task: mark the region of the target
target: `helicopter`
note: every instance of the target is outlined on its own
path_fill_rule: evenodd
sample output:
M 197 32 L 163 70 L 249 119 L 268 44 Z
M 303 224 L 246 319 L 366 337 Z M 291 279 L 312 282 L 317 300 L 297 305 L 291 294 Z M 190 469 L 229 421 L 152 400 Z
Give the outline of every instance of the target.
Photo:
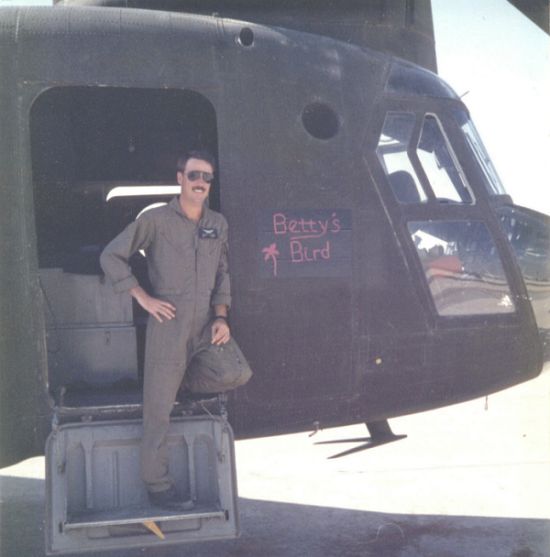
M 550 283 L 548 216 L 515 205 L 503 187 L 463 102 L 436 73 L 429 2 L 381 4 L 350 2 L 346 17 L 329 26 L 333 4 L 298 3 L 304 11 L 265 10 L 261 2 L 201 3 L 201 10 L 192 2 L 72 1 L 49 8 L 3 9 L 0 14 L 2 128 L 0 146 L 2 191 L 0 250 L 2 466 L 43 452 L 46 438 L 49 553 L 148 545 L 143 524 L 156 520 L 170 525 L 168 543 L 235 535 L 238 529 L 231 432 L 239 439 L 366 423 L 372 437 L 361 450 L 403 438 L 391 432 L 388 419 L 473 399 L 535 378 L 548 358 Z M 191 482 L 203 507 L 187 516 L 117 515 L 121 502 L 140 505 L 135 483 L 121 488 L 139 433 L 146 315 L 127 296 L 115 294 L 99 268 L 99 255 L 108 241 L 146 210 L 177 195 L 174 167 L 181 150 L 204 147 L 216 155 L 219 168 L 209 203 L 229 220 L 233 305 L 230 324 L 255 373 L 250 382 L 219 401 L 221 420 L 208 421 L 195 415 L 175 421 L 175 445 L 191 437 L 188 453 L 198 455 L 197 478 Z M 137 254 L 131 264 L 141 284 L 148 285 L 144 256 Z

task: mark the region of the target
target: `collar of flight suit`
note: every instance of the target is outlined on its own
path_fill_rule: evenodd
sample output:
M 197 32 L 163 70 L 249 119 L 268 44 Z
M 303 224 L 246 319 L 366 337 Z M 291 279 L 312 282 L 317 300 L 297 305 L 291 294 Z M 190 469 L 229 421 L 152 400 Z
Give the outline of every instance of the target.
M 210 212 L 210 209 L 205 205 L 203 205 L 203 211 L 200 220 L 197 222 L 191 220 L 183 211 L 180 205 L 179 200 L 179 196 L 175 196 L 168 204 L 168 207 L 172 209 L 187 221 L 194 226 L 201 226 Z

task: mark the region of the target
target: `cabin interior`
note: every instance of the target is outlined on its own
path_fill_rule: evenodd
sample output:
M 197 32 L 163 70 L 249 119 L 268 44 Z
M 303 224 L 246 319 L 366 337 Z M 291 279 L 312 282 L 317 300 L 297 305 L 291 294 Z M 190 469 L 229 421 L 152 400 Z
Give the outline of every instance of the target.
M 177 193 L 176 162 L 179 155 L 189 149 L 205 148 L 217 155 L 216 115 L 213 106 L 202 96 L 191 91 L 96 87 L 56 87 L 41 94 L 33 104 L 30 121 L 34 200 L 40 280 L 44 303 L 48 357 L 48 379 L 50 392 L 58 406 L 73 408 L 140 403 L 147 313 L 127 295 L 117 295 L 104 277 L 99 264 L 99 256 L 104 246 L 142 211 L 167 201 Z M 138 280 L 147 288 L 148 281 L 144 256 L 136 253 L 131 263 Z M 210 200 L 212 208 L 219 208 L 219 188 L 215 187 Z

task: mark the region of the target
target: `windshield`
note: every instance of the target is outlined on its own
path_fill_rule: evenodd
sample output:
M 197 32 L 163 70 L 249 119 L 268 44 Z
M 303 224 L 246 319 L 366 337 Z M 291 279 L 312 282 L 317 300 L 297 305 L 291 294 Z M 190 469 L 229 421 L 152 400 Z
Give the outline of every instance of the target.
M 443 316 L 456 316 L 511 313 L 516 310 L 499 254 L 487 227 L 483 222 L 474 220 L 454 221 L 430 221 L 409 222 L 408 227 L 422 265 L 437 312 Z
M 417 118 L 415 113 L 391 111 L 386 114 L 376 151 L 380 163 L 385 172 L 390 186 L 398 201 L 405 204 L 426 203 L 431 199 L 440 203 L 474 204 L 474 200 L 461 167 L 441 124 L 435 113 L 421 115 L 422 121 L 418 138 L 413 137 Z M 414 163 L 415 159 L 414 154 L 428 182 L 423 185 Z
M 485 178 L 485 185 L 490 195 L 505 195 L 506 192 L 491 160 L 473 123 L 465 111 L 458 109 L 455 113 L 455 117 L 464 134 L 471 151 L 481 167 Z

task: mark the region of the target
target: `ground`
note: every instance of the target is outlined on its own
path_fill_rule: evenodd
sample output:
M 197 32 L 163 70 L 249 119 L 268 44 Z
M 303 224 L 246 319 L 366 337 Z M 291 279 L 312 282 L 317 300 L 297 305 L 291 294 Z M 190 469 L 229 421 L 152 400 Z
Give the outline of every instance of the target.
M 330 455 L 355 446 L 351 443 L 316 445 L 321 441 L 365 437 L 365 426 L 323 430 L 311 437 L 307 433 L 236 442 L 242 537 L 234 540 L 93 554 L 103 557 L 208 557 L 300 557 L 304 556 L 321 557 L 550 557 L 550 370 L 546 370 L 538 379 L 489 397 L 435 411 L 392 420 L 393 432 L 408 434 L 405 440 L 329 461 Z M 0 557 L 40 557 L 44 555 L 44 458 L 36 457 L 0 471 L 1 538 Z

